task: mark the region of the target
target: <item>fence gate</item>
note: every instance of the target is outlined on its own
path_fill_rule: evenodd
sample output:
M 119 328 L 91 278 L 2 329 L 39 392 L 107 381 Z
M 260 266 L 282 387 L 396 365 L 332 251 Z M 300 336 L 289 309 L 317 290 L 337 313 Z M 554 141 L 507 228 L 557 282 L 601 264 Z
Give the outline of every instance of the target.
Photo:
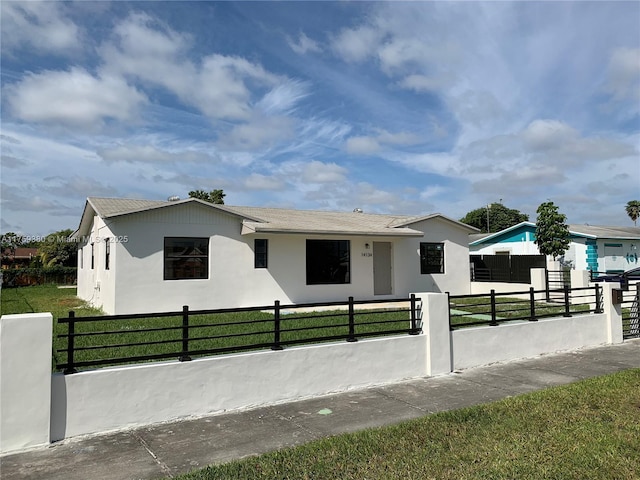
M 571 288 L 571 280 L 570 270 L 545 270 L 546 294 L 546 302 L 552 302 L 556 300 L 564 300 L 564 295 L 562 290 L 566 286 Z
M 623 292 L 622 314 L 623 330 L 623 339 L 640 338 L 640 283 L 636 283 L 635 285 L 632 285 L 628 291 Z

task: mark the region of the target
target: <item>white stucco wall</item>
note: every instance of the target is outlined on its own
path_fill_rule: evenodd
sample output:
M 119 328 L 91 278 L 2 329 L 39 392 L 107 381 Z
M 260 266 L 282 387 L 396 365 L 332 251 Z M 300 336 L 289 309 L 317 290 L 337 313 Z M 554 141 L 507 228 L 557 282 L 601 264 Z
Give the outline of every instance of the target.
M 396 278 L 399 292 L 402 296 L 414 291 L 459 294 L 470 294 L 470 266 L 468 244 L 468 230 L 454 225 L 446 220 L 435 218 L 412 224 L 411 228 L 426 232 L 423 238 L 409 238 L 396 241 L 396 250 L 402 253 L 395 256 L 396 262 Z M 420 246 L 422 242 L 444 243 L 445 261 L 445 274 L 420 274 Z
M 568 318 L 559 318 L 541 319 L 536 322 L 522 322 L 504 323 L 497 326 L 488 326 L 458 329 L 451 332 L 454 369 L 462 369 L 556 352 L 604 344 L 610 342 L 609 323 L 607 315 L 603 314 L 574 315 Z
M 598 250 L 598 272 L 622 271 L 626 271 L 640 266 L 640 241 L 634 240 L 599 239 L 596 243 Z M 614 247 L 610 245 L 621 245 L 618 247 Z
M 344 300 L 350 296 L 359 299 L 374 299 L 373 242 L 388 242 L 392 243 L 391 254 L 392 293 L 375 298 L 392 298 L 407 297 L 411 291 L 450 291 L 454 293 L 469 293 L 468 230 L 436 217 L 410 226 L 425 232 L 424 238 L 407 238 L 367 236 L 285 234 L 263 234 L 241 235 L 241 224 L 238 217 L 197 204 L 183 204 L 108 220 L 108 226 L 97 217 L 83 252 L 83 269 L 79 270 L 78 295 L 100 307 L 108 314 L 176 311 L 187 305 L 193 310 L 268 305 L 279 299 L 282 304 Z M 337 285 L 306 285 L 306 239 L 349 240 L 351 249 L 350 283 Z M 163 280 L 165 237 L 209 237 L 209 279 Z M 420 275 L 419 242 L 445 242 L 445 274 Z M 254 269 L 254 238 L 268 238 L 268 269 Z M 99 236 L 104 239 L 105 233 L 122 241 L 112 244 L 111 270 L 104 272 L 104 243 L 93 241 Z M 96 269 L 90 270 L 90 241 L 96 244 Z
M 78 297 L 93 305 L 101 308 L 109 314 L 115 310 L 115 303 L 116 267 L 120 240 L 115 236 L 107 224 L 99 217 L 95 215 L 91 230 L 86 236 L 80 238 L 78 247 L 82 250 L 78 253 L 77 293 Z M 108 271 L 105 267 L 105 241 L 108 237 L 110 241 L 110 267 Z M 93 243 L 94 267 L 91 269 L 91 247 Z
M 51 432 L 52 440 L 167 421 L 183 417 L 219 413 L 294 400 L 362 387 L 393 382 L 426 375 L 426 348 L 425 335 L 407 336 L 400 337 L 362 340 L 355 343 L 340 343 L 290 348 L 285 350 L 221 356 L 184 362 L 171 362 L 113 368 L 67 375 L 55 374 L 52 381 Z
M 34 313 L 17 315 L 3 315 L 0 319 L 0 453 L 8 452 L 31 448 L 48 444 L 50 440 L 51 386 L 51 358 L 53 321 L 51 313 Z

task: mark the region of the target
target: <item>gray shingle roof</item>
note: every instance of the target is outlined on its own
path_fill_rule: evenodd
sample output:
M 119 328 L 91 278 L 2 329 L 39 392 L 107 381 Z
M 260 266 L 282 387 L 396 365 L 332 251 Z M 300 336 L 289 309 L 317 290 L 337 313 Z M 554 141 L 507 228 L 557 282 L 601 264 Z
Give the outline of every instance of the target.
M 170 204 L 172 202 L 166 201 L 162 201 L 138 199 L 105 198 L 97 197 L 89 197 L 87 200 L 97 214 L 103 218 L 107 218 L 146 210 L 156 208 Z
M 571 224 L 569 227 L 570 232 L 598 238 L 621 239 L 640 239 L 640 227 L 630 227 L 608 226 L 585 225 L 575 224 Z
M 470 231 L 475 229 L 439 214 L 420 216 L 374 214 L 351 212 L 319 211 L 221 205 L 215 205 L 191 198 L 175 201 L 163 201 L 111 198 L 89 197 L 86 202 L 101 218 L 110 218 L 191 202 L 198 202 L 210 207 L 218 209 L 237 216 L 243 220 L 243 234 L 256 232 L 273 233 L 324 233 L 362 235 L 401 236 L 422 236 L 423 232 L 409 228 L 412 223 L 431 218 L 442 218 Z
M 397 227 L 393 226 L 399 221 L 405 221 L 416 217 L 392 215 L 358 213 L 354 212 L 316 211 L 252 207 L 238 207 L 230 206 L 226 209 L 244 217 L 248 216 L 260 219 L 262 221 L 243 221 L 245 231 L 267 232 L 312 233 L 337 233 L 387 235 L 406 235 L 423 236 L 422 232 L 408 228 Z

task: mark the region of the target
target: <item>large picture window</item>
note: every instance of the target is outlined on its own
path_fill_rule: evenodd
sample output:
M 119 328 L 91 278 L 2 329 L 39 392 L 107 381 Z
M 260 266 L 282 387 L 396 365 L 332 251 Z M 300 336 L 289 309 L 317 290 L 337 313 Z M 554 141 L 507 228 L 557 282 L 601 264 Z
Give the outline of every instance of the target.
M 208 252 L 209 238 L 164 237 L 164 279 L 169 280 L 192 279 L 208 279 Z
M 420 264 L 421 274 L 444 273 L 444 243 L 420 243 Z
M 306 267 L 307 285 L 330 284 L 345 284 L 350 283 L 350 242 L 347 240 L 306 240 Z

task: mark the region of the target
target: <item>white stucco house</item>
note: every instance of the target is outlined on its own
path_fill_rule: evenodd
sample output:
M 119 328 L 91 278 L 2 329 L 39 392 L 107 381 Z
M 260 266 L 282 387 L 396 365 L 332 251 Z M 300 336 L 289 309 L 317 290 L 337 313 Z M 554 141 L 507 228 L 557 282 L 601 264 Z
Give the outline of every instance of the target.
M 86 202 L 79 227 L 73 235 L 78 241 L 78 296 L 110 314 L 176 311 L 187 305 L 192 309 L 209 309 L 269 305 L 278 299 L 282 304 L 346 300 L 350 295 L 359 300 L 407 297 L 410 293 L 427 291 L 465 294 L 470 292 L 468 235 L 477 229 L 439 214 L 412 216 L 370 214 L 359 212 L 330 212 L 216 205 L 196 199 L 165 201 L 89 197 Z
M 570 235 L 570 246 L 564 257 L 564 262 L 569 262 L 577 270 L 589 270 L 598 272 L 615 273 L 623 272 L 640 265 L 640 228 L 634 227 L 600 226 L 590 225 L 568 224 Z M 539 254 L 538 246 L 534 243 L 536 224 L 529 222 L 523 222 L 503 230 L 487 235 L 471 234 L 469 247 L 471 254 L 489 254 L 534 255 Z

